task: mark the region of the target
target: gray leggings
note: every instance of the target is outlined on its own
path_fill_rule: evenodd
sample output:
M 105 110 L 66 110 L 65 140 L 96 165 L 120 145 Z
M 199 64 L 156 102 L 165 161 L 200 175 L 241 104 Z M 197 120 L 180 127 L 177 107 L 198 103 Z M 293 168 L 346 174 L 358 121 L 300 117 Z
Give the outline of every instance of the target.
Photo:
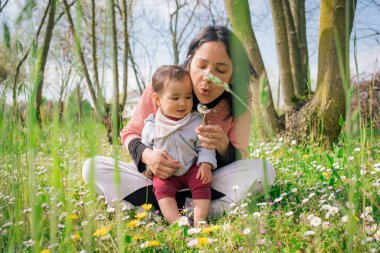
M 223 167 L 219 168 L 213 172 L 213 179 L 211 188 L 225 195 L 224 197 L 211 201 L 210 214 L 212 216 L 220 215 L 226 210 L 230 208 L 230 204 L 235 203 L 239 203 L 246 198 L 248 193 L 262 193 L 264 185 L 264 179 L 263 160 L 259 159 L 248 159 L 237 161 Z M 152 180 L 146 178 L 143 174 L 139 173 L 134 163 L 128 163 L 121 161 L 118 162 L 120 185 L 118 190 L 115 183 L 115 161 L 112 157 L 96 156 L 85 160 L 82 172 L 83 178 L 87 184 L 93 178 L 97 194 L 103 194 L 108 202 L 118 199 L 122 199 L 134 192 L 144 187 L 152 185 Z M 266 162 L 267 176 L 268 187 L 273 184 L 275 177 L 275 168 L 268 162 Z

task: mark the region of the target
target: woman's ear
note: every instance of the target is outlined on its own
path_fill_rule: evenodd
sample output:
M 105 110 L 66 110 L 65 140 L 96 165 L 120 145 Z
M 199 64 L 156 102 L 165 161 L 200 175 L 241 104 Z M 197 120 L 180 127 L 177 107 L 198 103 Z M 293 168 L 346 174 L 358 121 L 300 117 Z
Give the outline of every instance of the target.
M 158 106 L 160 106 L 160 99 L 157 93 L 155 92 L 154 91 L 152 95 L 153 103 L 156 104 Z

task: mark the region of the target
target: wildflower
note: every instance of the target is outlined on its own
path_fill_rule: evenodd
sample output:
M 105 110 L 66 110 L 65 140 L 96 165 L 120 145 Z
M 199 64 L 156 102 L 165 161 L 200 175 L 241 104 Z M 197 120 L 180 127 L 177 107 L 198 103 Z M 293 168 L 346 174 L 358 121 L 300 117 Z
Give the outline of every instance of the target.
M 318 227 L 321 223 L 321 219 L 319 217 L 315 216 L 310 220 L 310 226 Z
M 288 216 L 292 216 L 294 212 L 292 211 L 288 211 L 290 212 L 285 213 L 285 216 L 290 217 Z
M 88 224 L 88 221 L 85 220 L 81 222 L 81 226 L 84 227 Z
M 144 237 L 141 235 L 135 235 L 134 237 L 133 235 L 132 241 L 136 241 L 143 240 Z
M 58 228 L 60 229 L 64 229 L 65 227 L 65 225 L 63 224 L 58 224 Z
M 13 225 L 13 222 L 8 222 L 4 224 L 3 223 L 2 228 L 8 227 Z
M 44 249 L 39 252 L 41 253 L 50 253 L 50 249 Z
M 188 217 L 184 216 L 183 217 L 182 215 L 178 221 L 178 225 L 179 227 L 183 226 L 187 226 L 189 224 L 189 220 Z
M 190 228 L 187 232 L 189 235 L 196 234 L 200 232 L 201 232 L 202 229 L 200 228 Z
M 98 237 L 102 237 L 107 234 L 109 234 L 107 233 L 111 230 L 111 226 L 104 226 L 106 227 L 102 227 L 98 229 L 94 232 L 93 236 Z
M 67 217 L 68 213 L 67 212 L 63 212 L 59 217 L 59 220 L 61 220 L 66 217 Z
M 284 197 L 281 197 L 274 199 L 274 203 L 280 202 L 283 198 Z
M 31 208 L 27 208 L 23 210 L 23 214 L 28 213 L 29 213 L 33 210 Z
M 239 189 L 239 186 L 235 185 L 230 188 L 235 191 Z
M 303 234 L 306 236 L 315 235 L 315 231 L 307 231 Z
M 301 204 L 306 204 L 309 200 L 310 199 L 306 198 L 302 200 Z
M 72 235 L 71 234 L 71 238 L 74 242 L 78 240 L 79 238 L 80 240 L 80 236 L 79 233 L 77 233 Z
M 379 241 L 380 239 L 380 229 L 378 229 L 374 235 L 374 239 L 377 241 Z
M 250 228 L 246 228 L 243 230 L 243 234 L 246 235 L 250 233 L 251 231 L 251 229 Z
M 31 247 L 36 243 L 31 239 L 27 241 L 24 241 L 23 244 L 25 247 Z
M 144 218 L 149 214 L 145 211 L 143 212 L 137 213 L 135 217 L 135 218 L 140 219 Z
M 255 218 L 257 218 L 261 217 L 261 213 L 259 212 L 255 212 L 251 215 Z
M 266 206 L 268 204 L 265 202 L 260 202 L 262 203 L 258 203 L 255 205 L 260 206 Z
M 199 239 L 198 237 L 198 241 L 197 246 L 200 247 L 206 246 L 208 244 L 209 240 L 207 237 L 200 237 Z
M 291 191 L 291 192 L 295 193 L 299 190 L 297 188 L 293 188 Z
M 148 211 L 152 208 L 152 204 L 144 204 L 140 206 L 146 211 Z
M 342 222 L 346 223 L 348 220 L 348 215 L 344 215 L 341 219 L 341 223 Z
M 96 220 L 98 221 L 105 220 L 105 216 L 100 214 L 96 216 L 95 219 Z
M 278 241 L 276 245 L 279 247 L 282 245 L 281 241 Z
M 69 220 L 78 220 L 79 218 L 80 217 L 76 214 L 71 214 L 67 216 L 66 219 Z
M 160 227 L 156 229 L 156 231 L 157 233 L 162 231 L 164 228 L 164 226 L 160 226 Z
M 140 246 L 143 250 L 143 248 L 155 247 L 160 246 L 160 242 L 156 240 L 152 240 L 154 241 L 147 241 L 141 244 Z
M 327 229 L 331 227 L 330 223 L 326 221 L 322 223 L 322 227 L 325 229 Z
M 202 229 L 202 234 L 206 234 L 216 231 L 220 229 L 220 226 L 212 226 L 208 227 Z
M 108 207 L 106 210 L 107 213 L 111 213 L 115 211 L 115 208 L 111 207 Z
M 135 219 L 131 221 L 126 224 L 127 227 L 137 227 L 139 224 L 140 220 L 139 219 Z

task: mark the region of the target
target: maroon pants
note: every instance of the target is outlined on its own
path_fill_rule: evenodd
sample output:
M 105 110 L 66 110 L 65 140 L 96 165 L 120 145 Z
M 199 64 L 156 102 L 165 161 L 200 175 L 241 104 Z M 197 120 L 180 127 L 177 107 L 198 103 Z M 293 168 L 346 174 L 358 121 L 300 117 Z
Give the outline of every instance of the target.
M 192 195 L 193 199 L 211 199 L 211 183 L 207 184 L 202 184 L 201 180 L 196 178 L 198 171 L 199 167 L 195 164 L 187 173 L 181 176 L 173 176 L 167 179 L 161 179 L 155 176 L 153 178 L 153 190 L 157 199 L 158 200 L 167 197 L 175 198 L 178 191 L 185 188 L 190 188 Z

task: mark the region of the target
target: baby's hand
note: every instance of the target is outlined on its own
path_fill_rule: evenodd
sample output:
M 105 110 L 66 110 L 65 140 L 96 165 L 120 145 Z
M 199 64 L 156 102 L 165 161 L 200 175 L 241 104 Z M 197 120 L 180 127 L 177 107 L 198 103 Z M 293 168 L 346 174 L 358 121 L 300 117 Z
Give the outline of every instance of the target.
M 212 165 L 207 163 L 202 163 L 199 168 L 196 178 L 201 180 L 203 184 L 206 184 L 211 183 L 213 178 L 211 168 L 212 170 Z

